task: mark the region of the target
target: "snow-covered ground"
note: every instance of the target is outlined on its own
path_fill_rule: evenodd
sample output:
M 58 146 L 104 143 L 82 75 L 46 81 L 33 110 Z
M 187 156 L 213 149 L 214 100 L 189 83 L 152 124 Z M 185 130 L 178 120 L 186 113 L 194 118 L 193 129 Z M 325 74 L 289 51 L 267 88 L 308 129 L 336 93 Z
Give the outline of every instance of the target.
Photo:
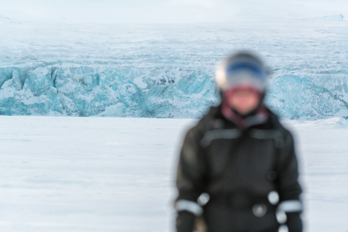
M 104 231 L 131 232 L 170 232 L 173 228 L 173 215 L 171 203 L 175 195 L 174 182 L 174 173 L 178 151 L 184 131 L 196 121 L 193 120 L 173 119 L 106 118 L 44 117 L 0 116 L 0 231 L 5 232 L 68 232 Z M 287 121 L 286 125 L 295 133 L 301 165 L 301 180 L 305 189 L 304 199 L 306 206 L 305 216 L 306 232 L 348 231 L 348 216 L 348 130 L 347 121 L 341 118 L 332 118 L 327 120 L 307 122 L 302 121 Z

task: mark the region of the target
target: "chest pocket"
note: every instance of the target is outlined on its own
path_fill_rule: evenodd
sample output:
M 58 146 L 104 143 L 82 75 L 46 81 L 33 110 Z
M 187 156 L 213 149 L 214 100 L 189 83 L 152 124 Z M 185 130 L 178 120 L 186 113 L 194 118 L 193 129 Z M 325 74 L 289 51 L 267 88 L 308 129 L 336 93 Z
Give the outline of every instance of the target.
M 285 143 L 283 138 L 283 134 L 280 131 L 276 130 L 264 130 L 252 129 L 249 134 L 250 138 L 254 139 L 260 143 L 264 145 L 268 144 L 268 149 L 264 149 L 270 152 L 267 154 L 263 154 L 261 157 L 257 157 L 259 158 L 263 157 L 264 160 L 259 160 L 260 164 L 263 163 L 268 163 L 267 167 L 265 164 L 264 169 L 265 170 L 262 170 L 263 168 L 259 166 L 259 170 L 261 170 L 268 173 L 269 172 L 275 168 L 279 154 L 280 149 L 284 148 Z
M 213 140 L 222 139 L 234 139 L 239 137 L 240 135 L 240 131 L 237 129 L 216 129 L 218 130 L 207 131 L 205 135 L 200 142 L 201 146 L 204 147 L 208 147 L 211 143 Z
M 217 130 L 212 130 L 205 133 L 204 137 L 201 139 L 200 144 L 205 151 L 210 172 L 211 176 L 218 176 L 222 174 L 230 158 L 230 154 L 231 147 L 235 146 L 235 144 L 240 137 L 241 133 L 238 129 L 215 129 Z
M 254 129 L 250 131 L 250 137 L 253 138 L 263 140 L 267 140 L 271 139 L 275 141 L 274 142 L 275 147 L 280 149 L 284 147 L 285 144 L 282 133 L 280 131 L 276 130 L 262 130 Z

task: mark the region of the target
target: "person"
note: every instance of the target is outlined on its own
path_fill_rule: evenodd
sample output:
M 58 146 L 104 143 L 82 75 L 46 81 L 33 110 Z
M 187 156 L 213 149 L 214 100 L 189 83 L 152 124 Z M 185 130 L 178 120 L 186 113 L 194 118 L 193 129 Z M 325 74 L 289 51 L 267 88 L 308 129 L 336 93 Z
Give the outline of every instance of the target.
M 269 75 L 268 69 L 261 58 L 250 51 L 240 51 L 223 59 L 218 65 L 216 71 L 216 82 L 221 94 L 221 104 L 216 107 L 211 107 L 210 111 L 192 128 L 186 134 L 181 150 L 178 165 L 176 181 L 178 196 L 175 202 L 176 214 L 176 232 L 208 231 L 213 232 L 258 231 L 270 232 L 279 231 L 302 232 L 302 221 L 300 217 L 302 209 L 302 203 L 300 199 L 301 189 L 298 179 L 298 165 L 292 134 L 282 126 L 278 118 L 264 103 Z

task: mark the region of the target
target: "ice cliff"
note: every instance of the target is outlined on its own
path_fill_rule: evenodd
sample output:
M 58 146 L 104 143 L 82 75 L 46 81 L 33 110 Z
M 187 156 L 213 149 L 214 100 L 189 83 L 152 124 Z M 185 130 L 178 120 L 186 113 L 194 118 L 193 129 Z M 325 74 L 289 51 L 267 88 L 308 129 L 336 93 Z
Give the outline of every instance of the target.
M 99 115 L 104 116 L 157 117 L 197 117 L 204 112 L 204 106 L 212 104 L 216 101 L 216 93 L 211 75 L 197 70 L 182 70 L 178 68 L 167 72 L 163 70 L 149 69 L 142 70 L 137 68 L 125 67 L 110 68 L 106 67 L 96 67 L 76 65 L 63 66 L 59 65 L 45 65 L 40 67 L 22 69 L 11 67 L 0 69 L 0 113 L 6 115 L 54 115 L 87 116 Z
M 270 84 L 270 89 L 267 99 L 267 104 L 284 118 L 293 119 L 316 119 L 337 116 L 348 117 L 348 22 L 344 21 L 336 23 L 261 24 L 223 24 L 180 26 L 99 26 L 87 25 L 64 26 L 2 25 L 0 42 L 0 115 L 116 116 L 123 117 L 199 117 L 204 114 L 208 106 L 219 101 L 214 82 L 214 68 L 216 63 L 228 50 L 245 47 L 255 50 L 263 54 L 274 71 Z

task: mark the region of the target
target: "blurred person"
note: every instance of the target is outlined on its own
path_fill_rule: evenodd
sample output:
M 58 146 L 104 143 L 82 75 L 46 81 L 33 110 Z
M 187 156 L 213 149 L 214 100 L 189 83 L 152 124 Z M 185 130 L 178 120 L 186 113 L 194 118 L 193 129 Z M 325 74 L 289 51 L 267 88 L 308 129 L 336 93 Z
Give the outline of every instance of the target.
M 177 211 L 176 226 L 177 232 L 207 231 L 212 232 L 258 231 L 267 232 L 283 231 L 296 232 L 302 231 L 302 222 L 300 216 L 302 209 L 302 204 L 300 200 L 301 188 L 298 182 L 298 167 L 292 134 L 282 126 L 277 116 L 265 106 L 264 101 L 267 89 L 267 83 L 269 72 L 262 60 L 253 53 L 246 51 L 240 51 L 225 58 L 218 65 L 216 71 L 216 80 L 222 100 L 220 105 L 212 108 L 197 124 L 187 132 L 181 150 L 177 173 L 177 182 L 178 196 L 175 202 L 175 207 Z

